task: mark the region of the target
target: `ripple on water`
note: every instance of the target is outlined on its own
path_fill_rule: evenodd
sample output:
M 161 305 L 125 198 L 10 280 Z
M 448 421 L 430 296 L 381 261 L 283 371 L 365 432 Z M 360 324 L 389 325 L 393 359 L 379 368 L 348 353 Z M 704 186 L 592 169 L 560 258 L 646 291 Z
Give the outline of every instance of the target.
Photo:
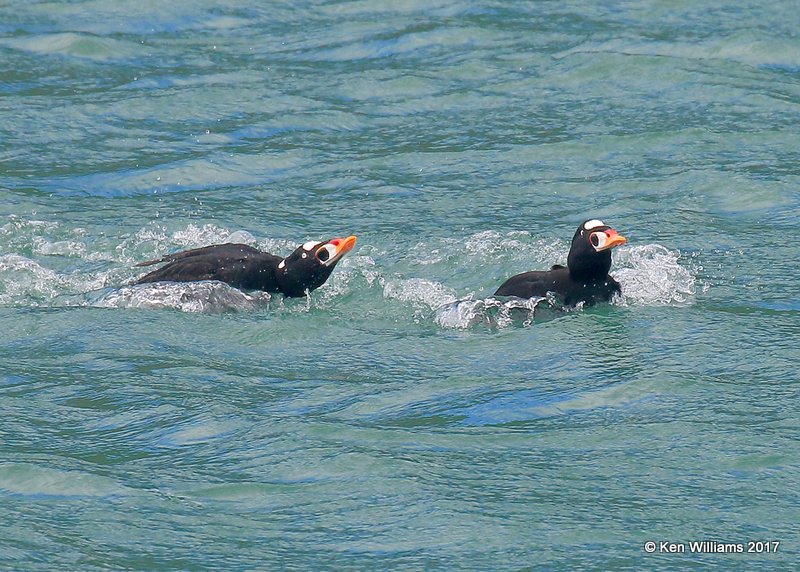
M 549 394 L 527 390 L 500 395 L 486 401 L 461 409 L 447 412 L 456 416 L 463 416 L 463 424 L 481 426 L 523 422 L 543 418 L 561 416 L 607 408 L 617 408 L 629 406 L 654 396 L 650 389 L 638 387 L 636 383 L 619 383 L 607 387 L 585 391 L 571 390 L 563 393 Z
M 555 55 L 556 59 L 579 53 L 610 53 L 705 60 L 719 59 L 736 61 L 750 65 L 796 69 L 800 66 L 800 57 L 793 42 L 751 31 L 744 31 L 707 41 L 689 42 L 677 44 L 673 41 L 658 41 L 644 42 L 627 39 L 617 39 L 605 41 L 590 41 Z
M 109 478 L 84 472 L 59 470 L 26 463 L 9 463 L 0 465 L 0 488 L 13 494 L 29 496 L 101 497 L 114 495 L 125 494 L 127 489 Z
M 0 44 L 18 50 L 47 55 L 59 55 L 98 61 L 105 61 L 130 58 L 140 56 L 145 50 L 144 46 L 122 40 L 82 33 L 65 32 L 67 33 L 40 34 L 1 39 Z
M 164 431 L 158 440 L 158 444 L 163 447 L 180 447 L 201 444 L 229 437 L 246 426 L 243 422 L 231 420 L 217 420 L 204 415 L 175 427 L 171 427 Z
M 239 154 L 235 157 L 225 154 L 201 158 L 186 159 L 148 169 L 120 170 L 80 175 L 68 179 L 55 181 L 42 181 L 41 186 L 54 194 L 65 195 L 83 194 L 110 197 L 150 194 L 184 192 L 256 185 L 284 176 L 308 161 L 307 153 L 300 151 L 289 151 L 281 153 L 263 153 L 256 155 Z

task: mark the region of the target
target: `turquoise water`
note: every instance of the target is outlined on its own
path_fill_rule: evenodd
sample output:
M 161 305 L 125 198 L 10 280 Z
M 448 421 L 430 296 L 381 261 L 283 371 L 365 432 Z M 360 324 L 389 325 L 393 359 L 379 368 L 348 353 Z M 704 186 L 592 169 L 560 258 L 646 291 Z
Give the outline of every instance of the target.
M 800 552 L 800 455 L 798 439 L 800 299 L 797 276 L 800 199 L 800 13 L 793 2 L 306 2 L 69 2 L 59 1 L 0 5 L 0 522 L 0 568 L 19 570 L 324 570 L 440 569 L 445 570 L 791 570 Z M 358 243 L 326 285 L 305 301 L 243 293 L 216 283 L 130 287 L 138 262 L 181 249 L 235 239 L 284 255 L 305 240 L 357 234 Z M 513 308 L 490 297 L 505 277 L 565 261 L 571 233 L 585 218 L 601 218 L 629 239 L 614 255 L 613 271 L 625 293 L 613 304 L 564 313 Z M 691 554 L 689 541 L 779 541 L 778 553 Z M 646 541 L 685 543 L 685 553 L 645 552 Z

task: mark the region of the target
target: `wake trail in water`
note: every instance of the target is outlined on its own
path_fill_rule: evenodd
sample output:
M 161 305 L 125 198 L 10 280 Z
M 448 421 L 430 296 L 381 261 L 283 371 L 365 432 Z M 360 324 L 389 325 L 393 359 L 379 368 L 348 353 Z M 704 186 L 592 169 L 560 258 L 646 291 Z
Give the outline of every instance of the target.
M 171 309 L 186 312 L 250 311 L 264 309 L 303 313 L 313 308 L 325 309 L 345 295 L 399 321 L 410 319 L 417 323 L 433 323 L 445 329 L 465 329 L 473 327 L 505 328 L 514 325 L 527 325 L 565 313 L 553 299 L 496 298 L 477 295 L 476 286 L 492 289 L 508 276 L 531 269 L 545 268 L 566 258 L 567 245 L 562 241 L 545 241 L 524 231 L 510 232 L 484 231 L 459 239 L 435 239 L 412 246 L 404 259 L 396 259 L 396 249 L 383 250 L 368 243 L 342 261 L 327 283 L 304 302 L 284 304 L 282 297 L 262 292 L 244 292 L 219 282 L 131 284 L 140 273 L 133 264 L 179 250 L 226 242 L 242 242 L 274 253 L 289 252 L 297 245 L 293 241 L 277 239 L 256 240 L 248 231 L 230 231 L 212 224 L 187 226 L 172 230 L 154 222 L 128 236 L 92 238 L 81 228 L 66 228 L 59 223 L 11 217 L 0 229 L 0 304 L 0 306 L 33 307 L 90 306 L 108 308 Z M 622 284 L 623 295 L 612 303 L 629 307 L 658 305 L 678 306 L 692 303 L 698 288 L 697 267 L 681 264 L 681 253 L 657 244 L 626 246 L 615 252 L 613 276 Z

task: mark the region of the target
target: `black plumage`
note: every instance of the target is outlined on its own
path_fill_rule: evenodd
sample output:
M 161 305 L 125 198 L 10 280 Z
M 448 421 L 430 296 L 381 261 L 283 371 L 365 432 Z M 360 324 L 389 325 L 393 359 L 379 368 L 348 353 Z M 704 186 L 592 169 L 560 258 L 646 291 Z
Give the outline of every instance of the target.
M 174 253 L 161 258 L 140 263 L 135 266 L 146 266 L 162 263 L 166 264 L 138 279 L 136 284 L 164 281 L 177 282 L 189 282 L 207 280 L 218 280 L 240 289 L 283 293 L 286 297 L 301 297 L 324 284 L 340 259 L 355 246 L 356 236 L 336 238 L 323 242 L 307 242 L 285 258 L 242 244 L 220 244 Z
M 600 302 L 610 301 L 615 294 L 621 293 L 621 285 L 608 274 L 611 267 L 611 249 L 625 243 L 627 240 L 610 227 L 597 220 L 588 220 L 581 224 L 575 232 L 567 260 L 567 266 L 555 265 L 548 271 L 531 271 L 516 275 L 505 281 L 494 294 L 498 296 L 515 296 L 523 298 L 544 297 L 549 293 L 553 293 L 564 306 L 574 306 L 580 303 L 590 305 Z

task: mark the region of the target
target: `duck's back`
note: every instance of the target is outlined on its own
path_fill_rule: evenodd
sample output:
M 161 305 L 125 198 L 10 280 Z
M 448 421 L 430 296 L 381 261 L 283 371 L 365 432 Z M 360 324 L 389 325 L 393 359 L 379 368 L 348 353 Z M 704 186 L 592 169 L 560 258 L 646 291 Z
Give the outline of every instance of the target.
M 566 267 L 559 265 L 554 265 L 550 271 L 532 271 L 512 276 L 495 291 L 495 296 L 516 296 L 521 298 L 544 297 L 549 293 L 555 294 L 560 301 L 567 306 L 572 306 L 581 302 L 590 305 L 600 302 L 610 301 L 614 294 L 620 292 L 621 288 L 618 282 L 608 275 L 602 280 L 582 281 L 574 280 Z
M 137 266 L 143 266 L 166 262 L 166 265 L 151 272 L 139 279 L 136 283 L 143 283 L 163 281 L 188 282 L 206 280 L 218 280 L 243 289 L 257 289 L 273 291 L 278 287 L 275 283 L 274 268 L 282 258 L 243 244 L 220 244 L 176 253 L 157 260 L 148 261 Z
M 549 292 L 559 292 L 564 290 L 569 279 L 569 271 L 564 267 L 556 264 L 550 271 L 531 271 L 515 275 L 505 281 L 494 294 L 498 296 L 515 296 L 523 298 L 543 297 Z

